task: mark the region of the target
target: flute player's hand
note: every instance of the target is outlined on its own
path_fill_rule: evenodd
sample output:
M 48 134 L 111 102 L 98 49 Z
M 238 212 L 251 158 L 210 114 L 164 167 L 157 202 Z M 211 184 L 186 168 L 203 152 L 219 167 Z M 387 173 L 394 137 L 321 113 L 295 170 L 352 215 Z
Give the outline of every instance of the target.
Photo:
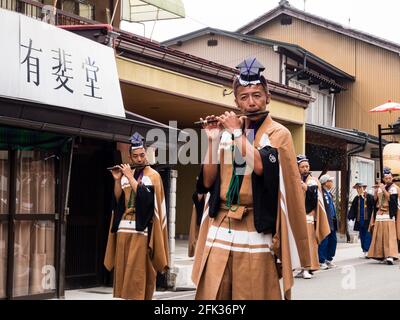
M 233 112 L 225 112 L 224 114 L 219 117 L 217 117 L 217 119 L 223 126 L 226 129 L 231 133 L 238 129 L 241 129 L 243 125 L 244 119 L 247 117 L 241 116 L 243 117 L 239 117 Z
M 219 137 L 222 127 L 220 123 L 216 121 L 216 122 L 209 123 L 203 124 L 203 128 L 209 140 L 215 140 Z M 204 119 L 200 118 L 200 121 L 207 121 L 216 120 L 217 116 L 216 118 L 215 115 L 210 115 L 212 116 L 208 116 Z
M 129 164 L 121 164 L 121 171 L 124 176 L 130 181 L 132 178 L 133 180 L 133 174 L 132 169 L 131 169 Z
M 115 181 L 116 180 L 121 180 L 122 178 L 122 174 L 123 176 L 121 169 L 121 167 L 120 166 L 116 166 L 115 169 L 111 170 L 112 175 Z

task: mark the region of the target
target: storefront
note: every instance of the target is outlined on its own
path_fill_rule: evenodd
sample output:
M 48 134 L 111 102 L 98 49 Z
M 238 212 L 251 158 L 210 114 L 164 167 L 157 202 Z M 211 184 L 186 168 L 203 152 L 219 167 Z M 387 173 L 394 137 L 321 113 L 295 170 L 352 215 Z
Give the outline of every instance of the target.
M 55 293 L 56 287 L 59 251 L 57 247 L 60 228 L 60 215 L 65 184 L 65 162 L 71 149 L 72 138 L 61 135 L 37 132 L 28 130 L 9 127 L 1 127 L 0 158 L 0 293 L 0 298 Z
M 156 128 L 167 131 L 165 126 L 145 118 L 135 119 L 126 116 L 121 96 L 113 49 L 65 31 L 0 8 L 0 38 L 7 49 L 0 52 L 0 286 L 0 299 L 16 299 L 62 297 L 66 288 L 86 287 L 110 283 L 110 274 L 103 268 L 104 249 L 109 227 L 111 195 L 113 184 L 112 178 L 106 168 L 122 161 L 120 151 L 135 131 L 145 137 L 149 129 Z M 161 174 L 169 174 L 167 167 Z
M 111 275 L 103 267 L 104 250 L 107 238 L 111 207 L 112 178 L 106 168 L 121 162 L 120 142 L 126 142 L 134 131 L 144 135 L 148 130 L 155 127 L 154 122 L 148 122 L 102 116 L 50 106 L 0 98 L 0 299 L 35 298 L 46 298 L 63 295 L 65 289 L 111 284 Z M 160 168 L 166 192 L 170 189 L 168 185 L 170 169 Z M 16 118 L 15 113 L 22 115 Z

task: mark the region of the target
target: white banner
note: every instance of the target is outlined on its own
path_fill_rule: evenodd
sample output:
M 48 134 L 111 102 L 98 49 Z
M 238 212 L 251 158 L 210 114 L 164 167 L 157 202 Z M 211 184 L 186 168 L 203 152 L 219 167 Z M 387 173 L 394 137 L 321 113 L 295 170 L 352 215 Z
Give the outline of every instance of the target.
M 0 96 L 26 100 L 100 114 L 125 117 L 125 113 L 121 93 L 113 49 L 43 22 L 6 10 L 0 9 Z

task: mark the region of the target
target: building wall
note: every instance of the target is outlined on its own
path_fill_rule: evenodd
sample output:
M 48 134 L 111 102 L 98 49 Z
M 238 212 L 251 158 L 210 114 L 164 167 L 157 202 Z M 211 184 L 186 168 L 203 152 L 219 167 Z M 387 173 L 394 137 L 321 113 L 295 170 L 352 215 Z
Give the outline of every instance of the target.
M 288 128 L 292 135 L 293 142 L 296 154 L 296 155 L 301 154 L 305 154 L 305 126 L 299 125 L 289 124 L 284 125 Z
M 178 172 L 177 185 L 177 194 L 180 197 L 177 197 L 176 206 L 177 217 L 176 222 L 176 235 L 188 235 L 189 231 L 190 224 L 193 204 L 192 200 L 192 196 L 195 190 L 196 182 L 196 178 L 200 170 L 200 165 L 190 164 L 188 165 L 178 165 L 177 168 Z
M 276 82 L 280 82 L 280 59 L 279 55 L 273 51 L 273 48 L 245 42 L 221 35 L 207 35 L 185 42 L 179 46 L 170 46 L 174 49 L 178 50 L 224 65 L 231 67 L 235 67 L 246 58 L 254 56 L 266 67 L 264 74 L 268 80 L 272 80 Z M 207 40 L 214 39 L 218 41 L 218 46 L 207 46 Z
M 389 123 L 393 123 L 397 118 L 396 114 L 384 113 L 378 113 L 372 114 L 367 111 L 390 100 L 395 101 L 400 101 L 400 59 L 399 55 L 369 44 L 358 41 L 357 46 L 356 77 L 355 83 L 348 85 L 348 90 L 343 92 L 337 96 L 337 126 L 348 128 L 356 128 L 374 135 L 378 135 L 378 123 L 386 127 Z
M 306 120 L 305 115 L 305 111 L 307 110 L 302 107 L 296 106 L 291 104 L 274 99 L 273 98 L 268 106 L 268 108 L 270 111 L 273 118 L 277 120 L 284 121 L 285 123 L 289 122 L 293 124 L 304 125 Z
M 344 35 L 328 30 L 307 22 L 294 18 L 292 25 L 281 25 L 279 16 L 267 24 L 255 30 L 255 36 L 268 39 L 281 41 L 296 44 L 311 52 L 325 60 L 333 64 L 340 69 L 352 75 L 356 73 L 355 64 L 356 51 L 355 44 L 356 40 Z
M 157 67 L 124 58 L 118 57 L 116 59 L 118 72 L 120 80 L 124 80 L 133 83 L 137 83 L 150 88 L 160 89 L 161 91 L 168 92 L 175 94 L 179 94 L 194 99 L 199 100 L 213 104 L 218 103 L 224 106 L 231 107 L 235 107 L 233 95 L 222 96 L 223 89 L 229 90 L 231 89 L 221 85 L 195 78 Z
M 342 70 L 354 76 L 356 81 L 347 85 L 348 90 L 337 95 L 336 127 L 355 128 L 377 136 L 377 128 L 378 124 L 386 126 L 396 120 L 398 116 L 385 113 L 381 114 L 372 114 L 367 111 L 390 100 L 396 101 L 400 100 L 400 55 L 387 50 L 326 29 L 298 19 L 293 18 L 293 24 L 282 26 L 278 17 L 255 31 L 255 35 L 260 37 L 297 44 Z

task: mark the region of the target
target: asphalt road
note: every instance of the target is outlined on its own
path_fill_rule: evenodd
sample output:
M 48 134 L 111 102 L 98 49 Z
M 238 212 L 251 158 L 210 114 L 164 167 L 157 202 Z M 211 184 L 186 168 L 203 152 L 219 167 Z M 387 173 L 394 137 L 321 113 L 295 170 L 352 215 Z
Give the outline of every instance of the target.
M 400 300 L 400 262 L 396 261 L 392 266 L 380 263 L 380 262 L 363 258 L 359 244 L 353 244 L 339 243 L 334 263 L 338 266 L 332 269 L 314 272 L 314 278 L 308 280 L 295 278 L 295 282 L 292 291 L 292 300 Z M 112 300 L 112 288 L 106 287 L 66 291 L 65 300 Z M 193 300 L 195 295 L 194 290 L 189 288 L 182 288 L 174 292 L 168 291 L 163 292 L 157 291 L 152 298 L 155 300 Z
M 332 269 L 316 272 L 314 278 L 309 280 L 299 279 L 295 279 L 292 299 L 296 300 L 400 300 L 400 270 L 398 261 L 393 265 L 388 265 L 375 260 L 367 259 L 363 258 L 359 246 L 349 245 L 347 247 L 339 249 L 336 263 L 337 267 Z
M 393 266 L 384 264 L 374 260 L 363 258 L 359 244 L 344 244 L 338 244 L 337 254 L 334 261 L 337 267 L 327 270 L 314 272 L 314 278 L 308 280 L 302 279 L 296 279 L 292 293 L 292 300 L 400 300 L 400 264 L 397 260 Z M 176 292 L 157 292 L 153 299 L 157 300 L 190 300 L 194 299 L 194 291 L 178 291 Z

